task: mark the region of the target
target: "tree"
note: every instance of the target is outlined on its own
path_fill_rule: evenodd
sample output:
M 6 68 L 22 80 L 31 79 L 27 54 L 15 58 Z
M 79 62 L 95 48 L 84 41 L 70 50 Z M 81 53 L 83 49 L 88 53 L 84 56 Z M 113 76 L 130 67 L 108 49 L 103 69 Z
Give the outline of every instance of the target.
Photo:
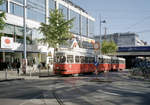
M 5 12 L 0 12 L 0 30 L 2 30 L 4 28 L 5 22 L 4 20 L 6 19 L 5 14 Z M 0 42 L 1 42 L 1 37 L 5 34 L 1 33 L 0 33 Z M 2 5 L 4 1 L 5 0 L 0 0 L 0 5 Z M 0 44 L 1 44 L 1 43 L 0 43 Z
M 103 54 L 105 54 L 114 53 L 112 54 L 116 53 L 117 49 L 118 51 L 118 48 L 115 42 L 113 41 L 108 41 L 104 40 L 102 43 L 102 47 L 101 50 Z
M 42 33 L 43 33 L 44 37 L 40 39 L 40 41 L 46 43 L 44 44 L 48 44 L 49 48 L 50 47 L 56 48 L 58 44 L 59 45 L 66 43 L 66 41 L 72 37 L 71 33 L 70 33 L 69 29 L 71 29 L 72 25 L 72 23 L 74 19 L 66 20 L 65 19 L 63 13 L 59 10 L 55 9 L 55 10 L 50 11 L 50 15 L 48 19 L 49 23 L 50 24 L 41 23 L 41 27 L 39 28 Z
M 5 12 L 0 12 L 0 30 L 2 30 L 4 28 L 5 22 L 4 20 L 6 19 L 5 16 Z M 0 0 L 0 5 L 2 5 L 4 1 L 5 0 Z

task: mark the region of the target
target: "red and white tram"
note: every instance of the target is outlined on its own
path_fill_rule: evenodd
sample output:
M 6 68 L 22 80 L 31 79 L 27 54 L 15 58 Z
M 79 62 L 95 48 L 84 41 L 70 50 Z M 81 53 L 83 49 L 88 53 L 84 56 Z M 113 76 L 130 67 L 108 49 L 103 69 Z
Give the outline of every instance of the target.
M 85 73 L 94 72 L 96 68 L 94 64 L 95 59 L 94 55 L 95 56 L 94 54 L 90 52 L 90 53 L 86 50 L 81 49 L 77 51 L 73 50 L 67 51 L 63 50 L 65 51 L 59 51 L 55 53 L 54 68 L 54 73 L 57 74 L 67 75 L 72 74 L 78 74 Z
M 113 71 L 116 70 L 120 70 L 125 69 L 125 59 L 124 58 L 116 57 L 111 57 L 111 68 Z
M 97 58 L 96 58 L 99 64 L 97 67 L 97 69 L 95 65 L 94 66 L 95 59 L 95 55 L 93 51 L 91 51 L 83 49 L 80 49 L 76 50 L 62 50 L 58 51 L 55 53 L 54 68 L 54 74 L 68 75 L 70 74 L 74 75 L 75 74 L 80 74 L 94 72 L 96 71 L 96 68 L 98 72 L 107 71 L 114 70 L 112 71 L 119 70 L 125 69 L 125 59 L 123 58 L 115 57 L 111 57 L 104 55 L 98 55 Z

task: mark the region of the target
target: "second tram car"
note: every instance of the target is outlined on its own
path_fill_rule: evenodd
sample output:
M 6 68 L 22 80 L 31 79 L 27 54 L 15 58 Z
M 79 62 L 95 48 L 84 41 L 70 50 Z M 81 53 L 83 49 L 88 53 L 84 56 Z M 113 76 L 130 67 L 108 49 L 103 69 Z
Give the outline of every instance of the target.
M 111 57 L 111 70 L 115 71 L 116 70 L 121 70 L 125 69 L 125 59 L 124 58 L 116 57 Z

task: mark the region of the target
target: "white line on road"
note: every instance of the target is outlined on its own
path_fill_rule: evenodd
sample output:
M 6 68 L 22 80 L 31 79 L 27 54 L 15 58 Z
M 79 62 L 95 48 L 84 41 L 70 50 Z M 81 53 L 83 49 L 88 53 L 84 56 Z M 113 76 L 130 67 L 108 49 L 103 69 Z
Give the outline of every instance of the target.
M 120 96 L 120 94 L 109 92 L 102 91 L 106 94 L 113 95 Z

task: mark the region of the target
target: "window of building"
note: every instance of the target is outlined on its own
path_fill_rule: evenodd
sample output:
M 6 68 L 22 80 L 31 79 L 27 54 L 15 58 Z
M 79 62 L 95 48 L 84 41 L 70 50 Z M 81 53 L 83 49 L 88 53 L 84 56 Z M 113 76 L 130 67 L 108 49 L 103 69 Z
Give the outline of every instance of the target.
M 64 19 L 66 19 L 67 21 L 68 17 L 68 8 L 60 4 L 59 5 L 59 10 L 63 13 L 64 17 Z
M 56 4 L 54 0 L 49 0 L 49 8 L 50 10 L 54 10 L 56 8 Z
M 75 34 L 76 34 L 80 35 L 79 34 L 80 30 L 79 32 L 80 28 L 79 30 L 80 25 L 80 21 L 79 17 L 80 15 L 72 10 L 70 10 L 70 19 L 74 18 L 73 25 L 73 26 L 70 31 Z
M 23 17 L 23 7 L 13 3 L 10 3 L 10 13 L 15 15 Z
M 45 4 L 45 0 L 28 0 L 27 3 L 28 7 L 27 10 L 28 8 L 27 13 L 27 18 L 33 20 L 40 22 L 45 22 L 46 11 Z
M 5 24 L 5 25 L 3 30 L 0 30 L 0 32 L 7 34 L 14 34 L 14 26 L 9 24 Z
M 0 10 L 5 11 L 3 12 L 7 12 L 7 2 L 6 1 L 1 5 L 0 6 Z
M 85 17 L 83 15 L 81 19 L 83 20 L 81 20 L 82 24 L 81 28 L 82 26 L 82 32 L 81 30 L 82 33 L 80 34 L 87 36 L 88 35 L 87 31 L 88 33 L 87 29 L 88 27 L 87 20 L 89 20 Z
M 14 1 L 18 3 L 19 3 L 23 4 L 24 2 L 24 0 L 12 0 Z
M 89 21 L 89 36 L 94 36 L 94 21 L 90 20 Z

